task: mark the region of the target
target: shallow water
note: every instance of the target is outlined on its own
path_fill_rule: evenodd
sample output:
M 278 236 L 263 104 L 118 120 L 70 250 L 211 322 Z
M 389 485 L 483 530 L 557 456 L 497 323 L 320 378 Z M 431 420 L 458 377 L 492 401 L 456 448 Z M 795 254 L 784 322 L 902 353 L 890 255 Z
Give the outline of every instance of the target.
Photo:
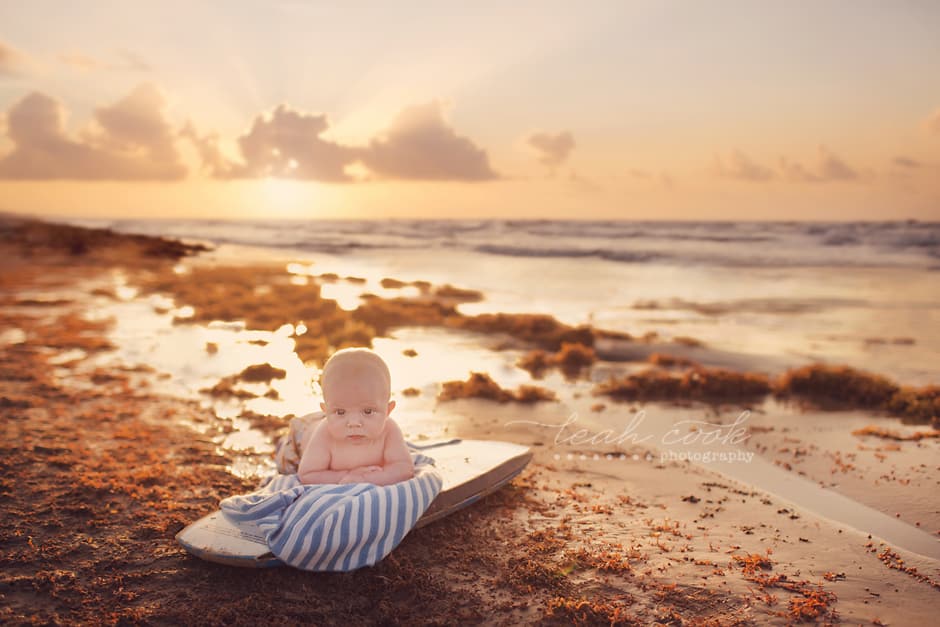
M 423 280 L 483 291 L 486 300 L 460 306 L 465 314 L 499 311 L 550 314 L 569 324 L 589 323 L 638 335 L 654 332 L 667 339 L 678 336 L 698 338 L 716 349 L 850 365 L 891 376 L 913 386 L 940 382 L 940 223 L 904 222 L 734 222 L 422 220 L 252 221 L 189 220 L 99 221 L 82 222 L 127 231 L 205 239 L 220 246 L 211 257 L 222 260 L 265 258 L 304 262 L 312 274 L 329 272 L 366 278 L 371 292 L 383 294 L 377 282 L 388 276 L 407 281 Z M 355 289 L 339 283 L 324 289 L 344 307 L 355 306 Z

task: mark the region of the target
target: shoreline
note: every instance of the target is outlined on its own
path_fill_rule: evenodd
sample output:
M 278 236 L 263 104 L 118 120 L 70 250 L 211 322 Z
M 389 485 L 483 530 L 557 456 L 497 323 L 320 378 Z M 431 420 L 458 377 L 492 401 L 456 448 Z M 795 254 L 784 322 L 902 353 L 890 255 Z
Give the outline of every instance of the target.
M 603 426 L 604 412 L 590 409 L 600 401 L 614 408 L 610 399 L 565 396 L 563 402 L 523 405 L 466 398 L 437 404 L 423 388 L 409 406 L 426 417 L 414 423 L 415 436 L 445 424 L 451 436 L 510 440 L 532 446 L 536 457 L 528 470 L 509 487 L 452 517 L 411 533 L 391 557 L 375 567 L 337 576 L 294 571 L 250 572 L 199 562 L 174 544 L 175 531 L 215 508 L 219 499 L 252 485 L 230 472 L 234 454 L 218 447 L 234 424 L 218 416 L 210 404 L 158 394 L 161 373 L 115 365 L 86 367 L 83 362 L 113 349 L 108 321 L 86 320 L 95 298 L 112 299 L 105 292 L 116 268 L 125 267 L 127 286 L 138 287 L 130 302 L 140 298 L 146 282 L 172 276 L 178 258 L 147 258 L 146 245 L 118 238 L 120 251 L 90 249 L 77 257 L 49 249 L 25 258 L 6 242 L 2 317 L 7 328 L 21 329 L 22 340 L 3 344 L 2 412 L 7 443 L 3 462 L 4 519 L 0 613 L 5 622 L 181 622 L 242 623 L 283 620 L 445 623 L 458 619 L 493 622 L 593 622 L 723 624 L 784 624 L 801 618 L 821 622 L 907 622 L 930 616 L 940 588 L 940 563 L 870 541 L 823 518 L 795 510 L 761 491 L 688 463 L 633 463 L 634 453 L 645 462 L 648 447 L 620 449 L 631 461 L 594 460 L 590 447 L 555 448 L 544 432 L 506 423 L 521 419 L 558 424 L 574 409 Z M 785 432 L 755 432 L 754 446 L 800 448 Z M 75 288 L 78 280 L 103 291 L 45 302 L 35 297 Z M 276 416 L 260 416 L 253 421 L 271 438 L 286 424 Z M 233 295 L 232 274 L 217 270 L 221 294 Z M 256 271 L 280 291 L 279 272 Z M 408 314 L 429 315 L 430 305 L 408 306 Z M 82 351 L 86 356 L 54 363 L 69 351 Z M 386 299 L 373 304 L 395 316 Z M 904 451 L 871 451 L 899 457 Z M 343 327 L 347 337 L 363 330 Z M 571 389 L 589 391 L 587 381 Z

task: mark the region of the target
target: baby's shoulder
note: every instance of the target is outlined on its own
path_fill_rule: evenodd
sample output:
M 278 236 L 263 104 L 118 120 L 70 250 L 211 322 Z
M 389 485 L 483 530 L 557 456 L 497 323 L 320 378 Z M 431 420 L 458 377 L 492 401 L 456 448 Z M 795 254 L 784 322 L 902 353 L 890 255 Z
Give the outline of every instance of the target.
M 385 430 L 386 436 L 393 435 L 402 436 L 402 432 L 400 427 L 396 421 L 391 418 L 387 418 L 386 422 L 386 426 Z
M 387 421 L 384 436 L 384 441 L 385 449 L 394 446 L 400 446 L 406 444 L 403 432 L 397 423 L 390 418 Z

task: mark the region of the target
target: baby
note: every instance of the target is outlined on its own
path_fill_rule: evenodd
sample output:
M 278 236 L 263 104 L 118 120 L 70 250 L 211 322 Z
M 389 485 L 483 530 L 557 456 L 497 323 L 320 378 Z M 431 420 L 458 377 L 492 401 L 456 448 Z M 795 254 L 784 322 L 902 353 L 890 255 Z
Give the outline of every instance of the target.
M 384 361 L 373 351 L 363 348 L 342 349 L 332 355 L 325 365 L 321 375 L 323 401 L 320 406 L 326 417 L 317 423 L 301 456 L 297 474 L 303 484 L 325 484 L 365 482 L 380 485 L 389 485 L 414 477 L 413 461 L 398 425 L 388 417 L 395 405 L 390 399 L 390 372 Z

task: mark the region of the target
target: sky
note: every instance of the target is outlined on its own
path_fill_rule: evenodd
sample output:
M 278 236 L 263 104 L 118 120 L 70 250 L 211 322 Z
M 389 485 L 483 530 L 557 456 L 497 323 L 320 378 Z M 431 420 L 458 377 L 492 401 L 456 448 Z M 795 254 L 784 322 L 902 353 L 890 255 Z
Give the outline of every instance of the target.
M 351 2 L 264 1 L 62 2 L 0 3 L 0 210 L 59 216 L 150 218 L 439 218 L 737 220 L 940 220 L 940 2 L 925 1 L 687 1 Z

